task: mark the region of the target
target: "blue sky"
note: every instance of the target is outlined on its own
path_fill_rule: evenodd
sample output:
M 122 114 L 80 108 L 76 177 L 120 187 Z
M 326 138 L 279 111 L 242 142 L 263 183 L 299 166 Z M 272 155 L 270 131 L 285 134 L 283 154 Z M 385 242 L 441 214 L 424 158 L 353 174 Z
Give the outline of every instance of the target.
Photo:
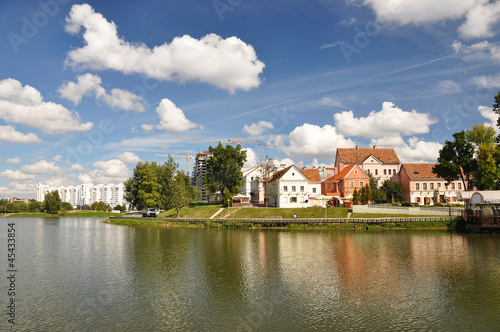
M 480 123 L 497 123 L 490 106 L 500 87 L 500 48 L 499 41 L 500 1 L 474 0 L 354 0 L 270 1 L 222 0 L 77 2 L 62 0 L 2 2 L 0 8 L 2 37 L 0 41 L 0 197 L 35 197 L 37 181 L 57 186 L 85 183 L 118 183 L 128 178 L 137 161 L 165 161 L 155 154 L 184 155 L 206 150 L 212 142 L 181 140 L 177 138 L 208 140 L 240 139 L 276 145 L 272 147 L 248 144 L 248 167 L 269 155 L 278 162 L 303 166 L 333 165 L 337 147 L 393 147 L 403 162 L 431 162 L 436 160 L 440 148 L 453 133 Z M 186 159 L 177 159 L 181 168 L 186 169 Z

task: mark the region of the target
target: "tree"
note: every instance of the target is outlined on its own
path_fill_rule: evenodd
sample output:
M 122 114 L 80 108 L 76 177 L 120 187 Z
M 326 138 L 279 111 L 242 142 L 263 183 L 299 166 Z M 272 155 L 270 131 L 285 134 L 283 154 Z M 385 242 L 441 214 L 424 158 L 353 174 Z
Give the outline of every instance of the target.
M 461 180 L 465 189 L 470 191 L 473 187 L 473 174 L 477 167 L 477 162 L 473 155 L 475 150 L 473 144 L 467 140 L 466 133 L 464 130 L 453 134 L 454 140 L 452 141 L 446 141 L 444 147 L 439 152 L 438 164 L 433 167 L 433 172 L 440 177 L 444 179 L 449 183 L 456 180 Z
M 371 189 L 369 185 L 368 184 L 360 190 L 360 200 L 361 204 L 366 205 L 371 199 Z
M 357 190 L 358 189 L 354 189 L 353 195 L 352 198 L 353 205 L 358 205 L 360 202 L 360 196 Z
M 99 202 L 95 202 L 91 204 L 90 209 L 92 210 L 99 211 L 103 211 L 110 212 L 112 209 L 110 205 L 105 203 L 101 201 Z
M 258 179 L 261 183 L 262 182 L 264 189 L 264 196 L 265 204 L 266 208 L 268 206 L 267 193 L 267 185 L 270 180 L 275 167 L 274 160 L 270 157 L 267 154 L 266 157 L 258 163 L 258 166 L 260 166 L 260 171 L 261 173 Z
M 492 127 L 481 124 L 479 125 L 474 125 L 472 129 L 466 131 L 466 139 L 475 147 L 475 157 L 477 162 L 477 166 L 473 174 L 475 186 L 480 190 L 491 190 L 499 188 L 500 168 L 498 165 L 500 161 L 500 155 L 498 147 L 496 143 L 495 132 Z
M 382 202 L 385 198 L 385 192 L 379 188 L 378 189 L 377 183 L 372 177 L 369 173 L 368 175 L 370 178 L 370 196 L 371 196 L 370 200 L 376 202 Z
M 38 212 L 43 210 L 43 206 L 42 202 L 36 201 L 37 200 L 32 200 L 28 205 L 28 210 L 31 212 Z
M 242 173 L 241 169 L 246 161 L 246 151 L 241 151 L 241 145 L 237 144 L 236 148 L 229 144 L 224 147 L 220 142 L 217 147 L 214 148 L 210 146 L 208 151 L 211 153 L 211 157 L 206 160 L 206 173 L 204 177 L 204 184 L 208 191 L 213 193 L 220 191 L 223 198 L 226 190 L 233 194 L 238 193 L 242 184 Z
M 68 211 L 72 211 L 73 210 L 73 206 L 68 202 L 62 202 L 61 204 L 61 208 L 64 210 Z
M 172 208 L 176 208 L 177 218 L 180 218 L 180 211 L 181 207 L 185 206 L 192 202 L 195 194 L 194 190 L 191 190 L 192 187 L 189 182 L 189 178 L 181 172 L 177 172 L 168 186 L 170 193 L 167 197 L 166 207 Z
M 43 207 L 46 213 L 56 214 L 60 211 L 61 207 L 61 200 L 58 191 L 56 191 L 58 190 L 47 193 L 45 196 Z
M 393 203 L 395 199 L 401 199 L 403 196 L 403 192 L 401 184 L 398 183 L 391 179 L 386 179 L 388 180 L 385 180 L 381 188 L 385 193 L 387 198 L 391 200 L 392 204 Z
M 492 106 L 493 107 L 492 110 L 499 116 L 497 120 L 497 127 L 499 127 L 500 129 L 500 90 L 497 95 L 494 98 L 494 102 Z M 496 139 L 497 143 L 500 143 L 500 134 L 499 134 Z
M 162 186 L 160 182 L 159 175 L 163 179 L 166 175 L 165 164 L 164 166 L 158 165 L 155 161 L 151 162 L 144 162 L 140 161 L 135 168 L 132 177 L 124 182 L 125 190 L 124 198 L 139 210 L 151 207 L 160 207 L 162 204 Z

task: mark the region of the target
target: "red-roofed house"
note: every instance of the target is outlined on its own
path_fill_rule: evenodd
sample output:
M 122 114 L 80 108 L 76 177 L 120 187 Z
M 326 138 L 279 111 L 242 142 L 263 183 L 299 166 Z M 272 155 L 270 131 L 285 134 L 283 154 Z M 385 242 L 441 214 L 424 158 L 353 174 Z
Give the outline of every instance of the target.
M 323 181 L 321 190 L 323 195 L 332 197 L 336 204 L 334 205 L 341 206 L 344 199 L 345 205 L 350 205 L 349 202 L 353 202 L 347 199 L 351 197 L 355 190 L 360 191 L 365 186 L 370 184 L 370 177 L 365 173 L 360 165 L 350 165 L 342 168 L 339 173 Z
M 267 194 L 268 206 L 281 207 L 305 207 L 314 205 L 314 198 L 321 194 L 321 181 L 319 173 L 317 169 L 305 169 L 299 170 L 296 166 L 292 165 L 284 169 L 275 172 L 272 177 L 267 186 Z
M 375 146 L 372 148 L 338 148 L 336 153 L 335 162 L 336 169 L 340 172 L 346 167 L 352 165 L 359 165 L 364 172 L 371 175 L 374 180 L 377 181 L 377 185 L 380 187 L 386 179 L 391 179 L 399 183 L 400 183 L 400 173 L 401 163 L 396 153 L 393 148 L 378 148 Z

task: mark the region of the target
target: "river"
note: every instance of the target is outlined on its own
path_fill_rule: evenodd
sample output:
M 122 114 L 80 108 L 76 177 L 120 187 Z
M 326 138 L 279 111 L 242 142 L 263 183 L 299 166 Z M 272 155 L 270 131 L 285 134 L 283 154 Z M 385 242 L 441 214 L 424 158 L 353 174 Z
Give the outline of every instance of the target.
M 391 331 L 498 331 L 500 327 L 500 235 L 459 234 L 445 231 L 387 230 L 276 230 L 117 226 L 102 223 L 102 218 L 0 218 L 1 330 L 26 331 Z M 15 233 L 15 254 L 14 269 L 9 267 L 7 241 L 9 233 Z M 9 323 L 10 299 L 15 301 L 15 325 Z M 13 281 L 8 279 L 14 273 L 15 296 L 8 295 Z

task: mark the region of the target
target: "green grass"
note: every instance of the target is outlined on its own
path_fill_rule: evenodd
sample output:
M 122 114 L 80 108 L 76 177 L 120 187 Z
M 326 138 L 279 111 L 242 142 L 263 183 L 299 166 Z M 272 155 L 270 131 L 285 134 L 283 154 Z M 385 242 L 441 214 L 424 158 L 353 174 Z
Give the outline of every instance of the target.
M 62 212 L 58 214 L 40 213 L 16 213 L 8 216 L 9 218 L 28 217 L 104 217 L 122 215 L 118 213 L 112 213 L 97 211 L 73 211 L 75 212 L 69 211 L 71 212 Z
M 182 207 L 180 210 L 180 218 L 209 218 L 219 210 L 223 205 L 209 205 L 205 202 L 196 202 L 191 204 L 188 206 Z M 177 218 L 177 213 L 176 208 L 160 213 L 159 217 L 168 218 Z
M 294 213 L 299 218 L 325 218 L 325 208 L 319 207 L 297 208 L 257 208 L 240 208 L 235 212 L 230 214 L 230 218 L 263 218 L 276 216 L 280 216 L 285 219 L 294 217 Z M 336 208 L 327 208 L 327 218 L 347 218 L 349 208 L 338 207 Z M 226 214 L 224 210 L 218 217 L 220 218 Z M 230 208 L 230 212 L 235 210 L 239 208 Z

